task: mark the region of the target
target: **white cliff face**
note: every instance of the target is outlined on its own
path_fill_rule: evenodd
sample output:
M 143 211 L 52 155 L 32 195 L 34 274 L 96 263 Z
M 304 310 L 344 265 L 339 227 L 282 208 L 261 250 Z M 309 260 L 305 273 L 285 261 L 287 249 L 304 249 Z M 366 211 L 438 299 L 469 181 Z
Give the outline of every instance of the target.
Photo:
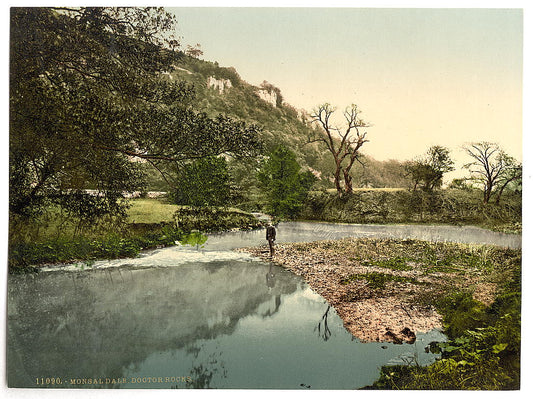
M 269 103 L 273 106 L 276 107 L 277 103 L 277 95 L 275 91 L 273 91 L 269 92 L 269 91 L 265 89 L 261 89 L 257 91 L 258 96 L 263 100 Z
M 298 119 L 304 122 L 310 122 L 312 119 L 309 114 L 305 109 L 298 109 L 297 112 Z
M 227 89 L 231 88 L 232 84 L 230 80 L 228 79 L 216 79 L 215 77 L 211 76 L 207 78 L 207 86 L 208 88 L 212 88 L 219 91 L 219 94 L 221 94 Z

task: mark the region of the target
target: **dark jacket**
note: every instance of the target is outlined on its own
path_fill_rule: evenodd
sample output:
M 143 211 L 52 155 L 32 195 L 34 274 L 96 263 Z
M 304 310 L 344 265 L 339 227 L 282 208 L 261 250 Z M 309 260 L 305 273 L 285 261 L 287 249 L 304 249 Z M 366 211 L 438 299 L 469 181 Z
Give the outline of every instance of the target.
M 271 239 L 274 240 L 276 239 L 276 229 L 272 226 L 268 226 L 266 230 L 266 239 L 269 240 Z

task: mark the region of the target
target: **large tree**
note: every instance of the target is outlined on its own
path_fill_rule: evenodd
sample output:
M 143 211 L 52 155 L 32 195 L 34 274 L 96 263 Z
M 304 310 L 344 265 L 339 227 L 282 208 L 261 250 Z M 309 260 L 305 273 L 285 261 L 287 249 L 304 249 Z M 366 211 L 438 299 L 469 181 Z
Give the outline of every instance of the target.
M 278 217 L 289 218 L 293 218 L 297 216 L 310 189 L 316 179 L 314 175 L 309 171 L 302 171 L 294 153 L 285 147 L 280 145 L 270 153 L 268 157 L 263 162 L 258 173 L 258 178 L 265 197 L 267 201 L 267 212 Z
M 510 182 L 521 179 L 522 171 L 521 165 L 512 157 L 507 154 L 500 148 L 498 144 L 489 142 L 471 143 L 463 148 L 472 159 L 474 160 L 464 165 L 471 172 L 471 180 L 480 184 L 483 188 L 483 203 L 487 204 L 490 200 L 496 191 L 498 203 L 502 193 Z
M 353 104 L 345 109 L 343 113 L 345 121 L 345 125 L 344 129 L 337 127 L 332 121 L 332 116 L 336 109 L 326 102 L 314 109 L 311 115 L 313 122 L 318 123 L 322 130 L 317 137 L 312 137 L 310 141 L 314 142 L 318 141 L 324 143 L 326 147 L 333 157 L 335 166 L 335 170 L 333 176 L 336 189 L 339 196 L 345 193 L 353 193 L 352 177 L 350 173 L 355 161 L 359 160 L 360 153 L 359 150 L 367 140 L 366 135 L 361 129 L 369 126 L 365 121 L 360 118 L 361 111 L 358 109 L 357 105 Z M 344 187 L 341 185 L 344 180 Z
M 148 162 L 163 172 L 177 168 L 183 161 L 226 153 L 238 156 L 256 155 L 261 146 L 256 135 L 258 128 L 221 115 L 211 118 L 190 108 L 194 92 L 190 85 L 167 78 L 164 73 L 172 71 L 175 60 L 183 54 L 177 51 L 178 42 L 171 35 L 175 27 L 174 17 L 160 8 L 11 8 L 10 82 L 10 210 L 13 214 L 29 216 L 38 213 L 47 203 L 54 202 L 83 217 L 124 211 L 120 201 L 123 191 L 133 191 L 142 188 L 144 184 L 138 161 Z M 90 196 L 84 193 L 86 188 L 96 189 L 99 194 Z
M 413 190 L 415 191 L 420 186 L 423 191 L 432 192 L 433 190 L 442 186 L 444 173 L 446 173 L 454 170 L 453 162 L 446 147 L 436 145 L 430 147 L 424 156 L 415 158 L 415 159 L 406 163 L 406 167 L 407 173 L 413 182 Z

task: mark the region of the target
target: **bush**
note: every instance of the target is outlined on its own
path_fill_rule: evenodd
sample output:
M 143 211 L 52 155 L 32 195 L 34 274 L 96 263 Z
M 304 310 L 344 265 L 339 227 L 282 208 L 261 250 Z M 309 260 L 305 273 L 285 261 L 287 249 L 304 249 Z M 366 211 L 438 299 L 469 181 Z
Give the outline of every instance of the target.
M 486 306 L 479 302 L 474 300 L 471 293 L 458 292 L 450 295 L 444 298 L 437 303 L 437 309 L 443 316 L 444 332 L 451 338 L 456 338 L 464 334 L 466 330 L 474 329 L 486 323 L 487 319 Z
M 304 172 L 300 172 L 300 167 L 293 152 L 282 146 L 278 146 L 263 163 L 258 174 L 258 179 L 265 194 L 266 204 L 266 210 L 268 213 L 281 218 L 295 218 L 299 213 L 303 205 L 308 192 L 315 180 L 314 176 L 310 171 Z
M 478 225 L 506 231 L 515 232 L 521 230 L 521 222 L 522 204 L 520 196 L 511 196 L 499 205 L 491 204 L 483 204 L 481 195 L 478 191 L 454 189 L 450 189 L 431 193 L 420 191 L 408 191 L 404 190 L 392 191 L 377 190 L 367 191 L 361 190 L 349 195 L 344 195 L 340 198 L 335 194 L 324 192 L 311 192 L 307 197 L 302 207 L 299 217 L 308 220 L 318 220 L 334 222 L 357 223 L 441 223 Z
M 178 209 L 174 215 L 175 225 L 184 231 L 188 231 L 197 230 L 203 232 L 219 231 L 237 228 L 240 229 L 249 229 L 261 227 L 262 223 L 252 215 L 244 212 L 227 210 L 211 207 L 197 207 L 195 208 L 186 208 Z
M 445 333 L 452 339 L 443 343 L 432 343 L 430 347 L 433 353 L 441 353 L 441 359 L 426 367 L 416 366 L 382 366 L 380 377 L 369 389 L 452 390 L 507 390 L 520 388 L 521 304 L 520 282 L 520 262 L 513 262 L 514 266 L 511 275 L 510 281 L 500 286 L 502 291 L 489 308 L 473 300 L 469 293 L 454 293 L 438 302 L 438 311 L 443 314 L 445 325 Z
M 230 199 L 230 179 L 226 159 L 215 156 L 198 159 L 184 166 L 179 174 L 178 187 L 172 198 L 173 202 L 180 205 L 203 206 L 224 206 L 228 204 Z

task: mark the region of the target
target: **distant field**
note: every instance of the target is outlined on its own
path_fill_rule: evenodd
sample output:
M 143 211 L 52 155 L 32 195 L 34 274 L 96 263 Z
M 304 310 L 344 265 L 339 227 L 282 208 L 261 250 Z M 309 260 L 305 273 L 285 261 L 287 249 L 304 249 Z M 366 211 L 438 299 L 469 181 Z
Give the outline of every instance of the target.
M 175 220 L 173 218 L 175 211 L 188 206 L 177 205 L 166 203 L 162 200 L 154 198 L 153 199 L 147 198 L 137 198 L 131 200 L 131 206 L 128 210 L 128 216 L 126 221 L 129 223 L 149 223 L 172 222 Z M 227 211 L 234 211 L 243 212 L 236 208 L 230 207 Z
M 157 199 L 150 199 L 135 199 L 131 200 L 131 206 L 128 211 L 127 223 L 149 223 L 172 222 L 174 212 L 181 206 L 165 203 Z

